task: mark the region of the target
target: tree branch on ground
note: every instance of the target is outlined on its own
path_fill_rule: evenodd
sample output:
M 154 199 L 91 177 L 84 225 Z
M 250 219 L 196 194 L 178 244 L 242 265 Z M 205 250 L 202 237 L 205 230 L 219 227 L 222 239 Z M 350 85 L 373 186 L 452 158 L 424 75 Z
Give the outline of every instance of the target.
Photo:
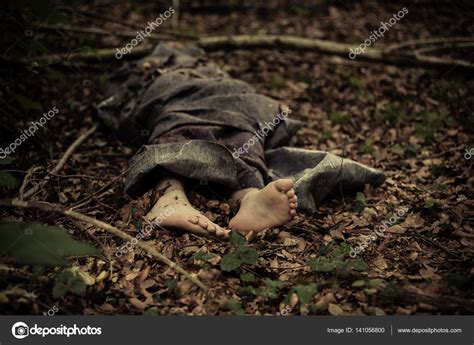
M 244 35 L 228 36 L 205 37 L 197 39 L 196 44 L 207 51 L 231 49 L 281 49 L 316 52 L 322 54 L 342 56 L 347 58 L 351 48 L 356 50 L 357 46 L 333 41 L 284 35 L 264 35 L 260 36 Z M 473 38 L 439 39 L 434 40 L 414 41 L 390 46 L 385 49 L 367 48 L 364 53 L 358 55 L 354 60 L 366 61 L 401 66 L 432 68 L 447 68 L 460 67 L 474 72 L 474 64 L 468 61 L 451 58 L 424 55 L 417 53 L 417 50 L 411 50 L 401 49 L 407 46 L 415 46 L 425 44 L 441 44 L 440 48 L 445 48 L 447 43 L 453 48 L 461 48 L 466 47 L 466 43 L 473 43 Z M 100 49 L 89 52 L 73 53 L 66 55 L 51 55 L 41 56 L 33 60 L 41 63 L 52 64 L 67 61 L 85 61 L 110 60 L 115 58 L 116 49 Z M 126 58 L 138 58 L 146 55 L 152 51 L 153 45 L 134 48 L 129 54 L 125 55 Z M 101 29 L 86 29 L 90 32 L 103 33 Z M 434 46 L 432 50 L 438 50 Z
M 61 214 L 96 226 L 103 229 L 125 241 L 137 240 L 137 246 L 144 250 L 149 254 L 168 266 L 172 269 L 184 276 L 205 292 L 208 292 L 208 287 L 203 284 L 200 280 L 192 275 L 177 264 L 156 250 L 156 249 L 144 242 L 135 238 L 119 229 L 109 224 L 78 212 L 63 208 L 62 206 L 38 201 L 30 201 L 32 202 L 12 199 L 4 199 L 0 201 L 0 206 L 7 207 L 14 207 L 30 209 L 34 209 Z

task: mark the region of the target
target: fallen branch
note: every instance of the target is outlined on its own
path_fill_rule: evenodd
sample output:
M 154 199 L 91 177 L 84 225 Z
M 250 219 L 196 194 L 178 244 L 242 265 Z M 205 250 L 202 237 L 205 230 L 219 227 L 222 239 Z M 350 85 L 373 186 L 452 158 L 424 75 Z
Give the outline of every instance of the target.
M 50 174 L 57 174 L 64 166 L 66 162 L 76 149 L 91 135 L 97 130 L 98 126 L 97 124 L 91 128 L 87 131 L 80 135 L 71 145 L 57 163 L 55 167 L 48 173 Z M 50 179 L 49 174 L 43 180 L 20 196 L 20 199 L 25 199 L 30 197 L 40 190 L 41 188 L 45 186 Z
M 398 47 L 392 46 L 385 49 L 367 48 L 364 53 L 358 55 L 354 60 L 350 60 L 348 56 L 351 49 L 357 49 L 355 45 L 325 40 L 293 36 L 265 35 L 260 36 L 244 35 L 228 36 L 206 37 L 197 39 L 196 44 L 200 47 L 208 51 L 227 49 L 284 49 L 300 51 L 309 51 L 324 54 L 342 56 L 351 61 L 359 60 L 401 66 L 432 68 L 447 68 L 460 67 L 474 72 L 474 64 L 468 61 L 441 57 L 422 55 L 413 50 L 401 51 L 402 44 Z M 116 49 L 100 49 L 89 52 L 73 53 L 66 55 L 49 55 L 38 57 L 34 61 L 49 64 L 70 61 L 92 61 L 111 60 L 115 58 Z M 154 45 L 136 47 L 129 53 L 123 56 L 127 59 L 141 57 L 151 53 Z M 466 43 L 468 39 L 464 39 L 449 43 L 454 47 L 458 47 L 460 42 Z M 436 39 L 437 44 L 450 39 Z
M 31 209 L 36 209 L 48 212 L 52 212 L 60 214 L 85 222 L 89 223 L 101 228 L 125 241 L 131 241 L 135 238 L 137 241 L 137 246 L 141 248 L 151 255 L 188 279 L 205 292 L 209 290 L 198 278 L 194 277 L 180 266 L 157 251 L 156 249 L 142 241 L 131 236 L 119 229 L 109 224 L 104 222 L 72 210 L 65 209 L 59 205 L 52 204 L 44 202 L 30 201 L 32 202 L 12 199 L 4 199 L 0 201 L 0 206 L 7 207 L 15 207 Z
M 62 25 L 36 24 L 35 28 L 46 31 L 58 31 L 75 32 L 85 34 L 105 36 L 118 36 L 123 37 L 128 39 L 133 38 L 137 36 L 137 32 L 129 30 L 118 30 L 110 31 L 99 28 L 91 27 L 86 27 L 67 25 Z M 178 38 L 190 38 L 188 37 L 183 37 L 173 34 L 161 34 L 153 33 L 146 39 L 157 40 L 175 40 Z
M 281 36 L 275 35 L 259 36 L 242 35 L 238 36 L 229 36 L 211 37 L 199 39 L 197 44 L 204 49 L 210 51 L 224 49 L 277 48 L 291 49 L 302 51 L 310 51 L 347 57 L 351 49 L 357 48 L 357 46 L 331 41 L 298 37 L 294 36 Z M 363 54 L 358 55 L 355 59 L 397 65 L 403 65 L 416 67 L 437 68 L 445 68 L 460 67 L 474 71 L 474 64 L 467 61 L 455 59 L 442 58 L 417 54 L 412 51 L 405 52 L 397 51 L 386 51 L 382 49 L 371 48 L 367 48 Z
M 403 49 L 401 48 L 411 47 L 428 46 L 441 44 L 442 45 L 447 45 L 447 44 L 451 45 L 459 43 L 468 42 L 466 43 L 473 42 L 473 37 L 453 37 L 449 38 L 436 38 L 422 39 L 410 40 L 399 43 L 396 43 L 388 46 L 383 50 L 386 52 L 390 52 Z

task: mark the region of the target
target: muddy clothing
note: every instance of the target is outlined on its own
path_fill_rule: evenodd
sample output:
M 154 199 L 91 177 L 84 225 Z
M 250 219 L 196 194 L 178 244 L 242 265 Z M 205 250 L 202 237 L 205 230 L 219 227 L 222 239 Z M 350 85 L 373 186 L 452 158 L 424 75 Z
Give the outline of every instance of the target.
M 130 143 L 144 144 L 131 160 L 125 184 L 125 192 L 132 197 L 137 197 L 152 188 L 159 177 L 168 171 L 190 179 L 219 185 L 223 188 L 236 190 L 251 187 L 261 188 L 273 179 L 293 176 L 300 209 L 311 213 L 328 194 L 338 194 L 345 189 L 360 189 L 367 183 L 377 186 L 385 180 L 381 172 L 350 160 L 341 158 L 326 152 L 287 147 L 290 138 L 303 124 L 291 119 L 291 109 L 270 98 L 259 94 L 247 83 L 231 78 L 215 64 L 207 60 L 203 51 L 191 45 L 182 45 L 178 43 L 159 44 L 154 51 L 135 65 L 118 71 L 110 80 L 107 99 L 97 106 L 99 114 L 106 124 L 117 132 L 119 136 Z

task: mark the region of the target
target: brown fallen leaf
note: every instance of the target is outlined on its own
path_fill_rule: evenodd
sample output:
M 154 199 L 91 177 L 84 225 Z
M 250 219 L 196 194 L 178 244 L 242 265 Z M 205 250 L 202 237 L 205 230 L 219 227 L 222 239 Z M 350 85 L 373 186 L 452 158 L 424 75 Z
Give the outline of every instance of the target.
M 378 257 L 378 258 L 373 261 L 374 266 L 381 270 L 385 270 L 388 266 L 385 259 L 381 256 Z
M 345 314 L 345 313 L 341 307 L 336 304 L 332 303 L 329 303 L 328 308 L 329 313 L 336 316 Z

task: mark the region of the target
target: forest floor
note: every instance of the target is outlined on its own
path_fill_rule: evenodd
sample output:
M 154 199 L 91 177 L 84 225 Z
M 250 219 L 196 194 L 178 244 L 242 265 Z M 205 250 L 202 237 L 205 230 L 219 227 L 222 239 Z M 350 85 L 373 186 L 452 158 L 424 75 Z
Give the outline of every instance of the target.
M 228 73 L 253 85 L 261 93 L 282 101 L 293 109 L 292 117 L 306 123 L 293 139 L 292 146 L 328 151 L 382 170 L 388 178 L 379 189 L 368 188 L 356 195 L 336 195 L 319 207 L 313 217 L 300 214 L 287 225 L 261 232 L 248 246 L 258 252 L 258 258 L 239 263 L 230 271 L 220 261 L 241 244 L 202 238 L 193 235 L 159 230 L 145 241 L 200 279 L 211 289 L 211 299 L 189 281 L 138 248 L 118 257 L 114 254 L 123 241 L 96 227 L 61 216 L 33 210 L 1 209 L 3 220 L 39 221 L 64 228 L 77 239 L 101 246 L 104 256 L 71 260 L 91 280 L 85 292 L 69 291 L 60 297 L 52 295 L 60 269 L 23 267 L 0 274 L 0 311 L 11 314 L 41 314 L 56 305 L 59 314 L 249 314 L 260 315 L 291 314 L 374 315 L 397 314 L 474 314 L 474 253 L 472 161 L 467 153 L 472 146 L 474 81 L 455 69 L 440 71 L 375 64 L 338 57 L 276 49 L 219 51 L 208 54 Z M 405 5 L 410 12 L 374 45 L 378 47 L 418 38 L 472 36 L 474 9 L 459 0 L 436 7 L 422 2 L 392 2 L 382 5 L 368 0 L 355 4 L 338 1 L 322 12 L 293 5 L 284 10 L 242 10 L 182 12 L 180 22 L 182 34 L 205 36 L 237 34 L 289 34 L 357 44 Z M 36 165 L 28 186 L 40 181 L 76 138 L 98 120 L 93 106 L 103 100 L 107 77 L 119 67 L 131 62 L 117 61 L 38 66 L 2 72 L 5 85 L 2 95 L 2 148 L 33 120 L 55 105 L 60 111 L 37 135 L 19 148 L 13 163 L 5 167 L 20 181 L 16 187 L 4 190 L 4 196 L 14 198 L 27 170 Z M 75 210 L 116 226 L 134 236 L 151 201 L 148 195 L 135 202 L 123 197 L 123 172 L 136 149 L 121 142 L 101 127 L 77 149 L 60 174 L 55 175 L 34 198 L 68 207 L 75 205 Z M 96 36 L 63 31 L 33 31 L 13 47 L 29 57 L 51 52 L 80 51 L 123 46 L 127 39 L 114 35 Z M 67 24 L 105 29 L 114 32 L 120 25 L 86 15 L 95 12 L 144 26 L 152 13 L 160 13 L 151 5 L 125 3 L 111 6 L 78 6 L 84 13 L 67 13 Z M 218 189 L 202 185 L 192 191 L 192 202 L 223 227 L 232 215 Z M 391 223 L 383 237 L 374 232 L 385 222 Z M 363 250 L 351 258 L 349 249 L 363 246 Z

